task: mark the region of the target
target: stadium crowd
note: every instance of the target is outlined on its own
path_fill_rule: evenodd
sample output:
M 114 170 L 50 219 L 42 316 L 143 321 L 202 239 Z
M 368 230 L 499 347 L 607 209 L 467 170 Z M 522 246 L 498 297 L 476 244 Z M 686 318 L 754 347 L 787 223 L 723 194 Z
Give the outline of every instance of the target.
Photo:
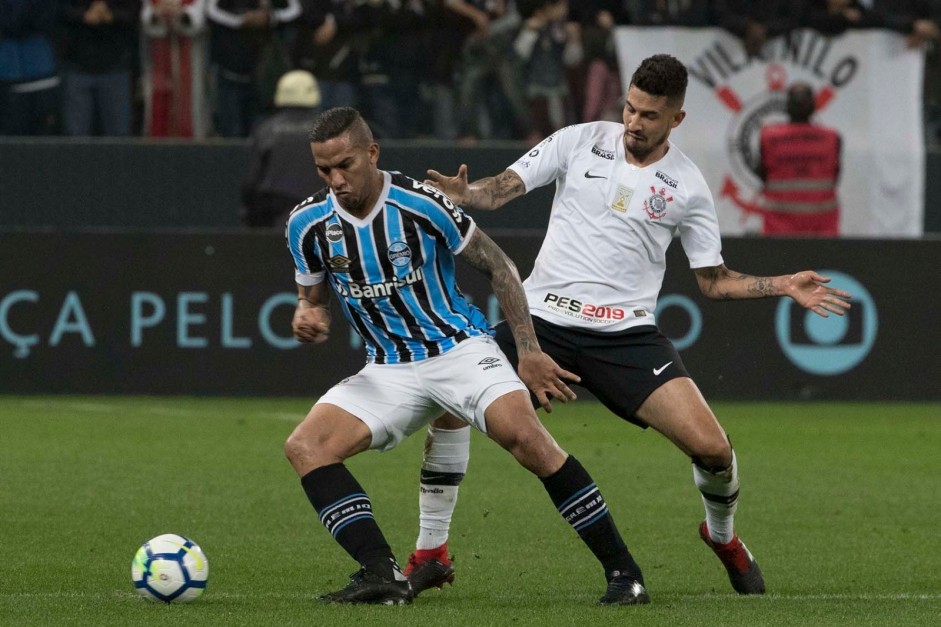
M 925 108 L 929 141 L 937 141 L 941 120 L 941 0 L 486 0 L 1 0 L 0 5 L 0 135 L 136 136 L 159 137 L 247 137 L 257 123 L 272 112 L 276 79 L 291 69 L 309 70 L 317 78 L 324 108 L 349 105 L 362 109 L 379 139 L 407 139 L 425 137 L 473 142 L 484 138 L 536 141 L 567 124 L 598 119 L 619 120 L 623 97 L 612 34 L 616 25 L 721 26 L 741 38 L 748 53 L 758 55 L 765 40 L 802 26 L 833 35 L 852 28 L 885 28 L 905 34 L 910 45 L 926 47 Z

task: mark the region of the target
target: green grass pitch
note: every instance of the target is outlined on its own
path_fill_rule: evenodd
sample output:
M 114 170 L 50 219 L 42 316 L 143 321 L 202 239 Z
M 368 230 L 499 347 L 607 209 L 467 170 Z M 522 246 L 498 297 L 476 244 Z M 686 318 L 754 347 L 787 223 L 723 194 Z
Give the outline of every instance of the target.
M 321 527 L 282 452 L 282 441 L 309 408 L 311 400 L 0 396 L 0 625 L 173 625 L 599 625 L 941 625 L 941 404 L 715 404 L 714 409 L 736 445 L 743 485 L 736 527 L 761 563 L 770 593 L 762 597 L 739 597 L 732 592 L 722 567 L 696 536 L 702 510 L 688 461 L 660 435 L 622 423 L 592 401 L 560 406 L 543 420 L 559 442 L 594 474 L 631 549 L 644 570 L 653 603 L 643 607 L 599 607 L 594 604 L 605 587 L 600 567 L 555 511 L 540 484 L 494 444 L 475 433 L 470 468 L 461 491 L 450 542 L 457 569 L 456 585 L 427 592 L 408 607 L 337 607 L 318 604 L 315 595 L 342 586 L 356 566 Z M 139 600 L 130 583 L 130 560 L 141 542 L 166 531 L 187 535 L 203 546 L 211 566 L 205 596 L 190 605 L 168 606 Z M 364 453 L 348 463 L 371 496 L 381 526 L 401 561 L 412 549 L 417 526 L 417 480 L 423 434 L 417 434 L 391 453 Z

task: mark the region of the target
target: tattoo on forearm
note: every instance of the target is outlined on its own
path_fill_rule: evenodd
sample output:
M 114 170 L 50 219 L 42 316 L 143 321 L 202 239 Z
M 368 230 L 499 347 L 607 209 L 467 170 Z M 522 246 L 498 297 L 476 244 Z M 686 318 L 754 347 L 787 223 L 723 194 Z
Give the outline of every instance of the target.
M 773 282 L 771 277 L 754 277 L 754 283 L 749 286 L 749 291 L 753 293 L 757 294 L 761 297 L 768 297 L 776 295 L 776 290 L 774 289 Z
M 527 301 L 516 266 L 494 242 L 483 231 L 478 231 L 460 256 L 473 267 L 483 273 L 490 279 L 492 287 L 516 342 L 518 352 L 523 353 L 538 349 L 538 344 L 532 324 Z
M 729 270 L 724 264 L 716 267 L 704 268 L 696 270 L 701 290 L 709 298 L 718 300 L 737 299 L 764 298 L 779 295 L 773 284 L 773 277 L 758 277 Z
M 485 209 L 497 209 L 507 202 L 525 193 L 525 187 L 521 179 L 514 172 L 507 170 L 494 177 L 489 177 L 476 181 L 469 186 L 464 203 L 468 208 Z

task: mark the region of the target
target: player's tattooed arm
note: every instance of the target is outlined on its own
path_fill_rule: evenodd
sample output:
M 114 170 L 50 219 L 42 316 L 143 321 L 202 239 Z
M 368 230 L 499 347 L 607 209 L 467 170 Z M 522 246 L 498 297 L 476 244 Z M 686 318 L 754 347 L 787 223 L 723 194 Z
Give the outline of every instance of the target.
M 534 331 L 524 290 L 515 264 L 491 238 L 478 228 L 461 254 L 461 258 L 488 277 L 517 345 L 517 349 L 520 354 L 540 349 Z
M 455 176 L 446 176 L 434 170 L 427 170 L 428 178 L 424 182 L 443 191 L 457 204 L 465 208 L 481 210 L 495 210 L 507 202 L 526 193 L 525 185 L 518 175 L 509 169 L 496 176 L 484 178 L 468 184 L 468 173 L 467 166 L 462 164 Z
M 811 270 L 798 272 L 792 275 L 782 275 L 771 277 L 758 277 L 732 271 L 723 264 L 713 267 L 694 269 L 700 289 L 705 296 L 715 300 L 738 299 L 749 299 L 785 296 L 790 297 L 802 306 L 824 317 L 828 317 L 830 312 L 841 316 L 850 306 L 848 300 L 852 297 L 848 292 L 825 286 L 831 280 Z
M 734 271 L 722 264 L 718 266 L 694 269 L 701 292 L 710 299 L 718 300 L 763 298 L 783 295 L 775 283 L 775 277 L 759 277 L 745 274 Z
M 541 350 L 532 322 L 525 293 L 515 264 L 479 227 L 461 254 L 462 258 L 489 278 L 495 295 L 502 309 L 515 342 L 518 356 L 517 371 L 520 378 L 533 393 L 542 407 L 548 412 L 552 411 L 551 398 L 564 402 L 575 399 L 576 395 L 564 381 L 581 381 L 577 375 L 558 366 L 555 361 Z
M 478 180 L 470 184 L 465 195 L 463 206 L 473 209 L 488 210 L 495 210 L 511 200 L 523 195 L 526 193 L 525 185 L 520 177 L 513 170 L 507 169 L 499 175 Z

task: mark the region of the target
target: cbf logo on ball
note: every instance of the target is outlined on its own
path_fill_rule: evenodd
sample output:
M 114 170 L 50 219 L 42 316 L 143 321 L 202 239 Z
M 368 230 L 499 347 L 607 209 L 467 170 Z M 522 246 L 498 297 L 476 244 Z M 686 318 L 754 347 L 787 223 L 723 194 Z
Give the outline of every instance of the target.
M 788 298 L 782 298 L 778 306 L 775 319 L 776 336 L 785 355 L 798 368 L 812 374 L 828 376 L 847 372 L 862 362 L 871 351 L 878 333 L 878 314 L 875 302 L 863 285 L 851 276 L 832 270 L 822 270 L 821 274 L 832 279 L 828 285 L 852 293 L 852 307 L 842 316 L 834 315 L 824 318 L 802 307 Z
M 403 242 L 398 241 L 392 243 L 388 248 L 388 257 L 391 263 L 397 267 L 405 267 L 411 264 L 412 253 L 408 245 Z

